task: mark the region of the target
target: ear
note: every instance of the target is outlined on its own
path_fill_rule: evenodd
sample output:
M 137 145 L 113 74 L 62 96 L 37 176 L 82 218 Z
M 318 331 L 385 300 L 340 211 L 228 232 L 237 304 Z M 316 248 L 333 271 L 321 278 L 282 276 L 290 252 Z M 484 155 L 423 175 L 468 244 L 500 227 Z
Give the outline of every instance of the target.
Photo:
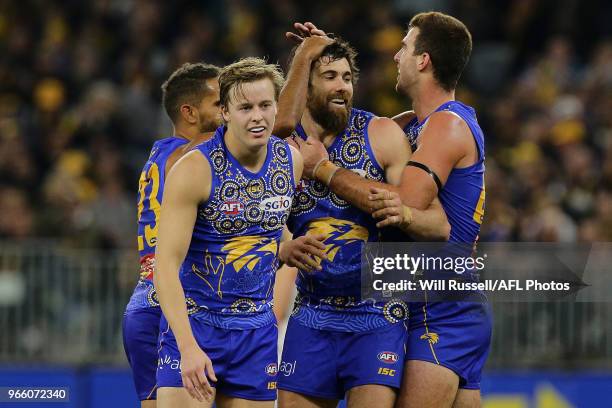
M 182 104 L 179 109 L 180 114 L 183 119 L 188 123 L 193 125 L 193 124 L 197 123 L 197 118 L 195 114 L 194 109 L 191 105 L 186 104 Z
M 229 111 L 227 107 L 228 106 L 221 106 L 220 111 L 221 109 L 221 114 L 222 118 L 225 123 L 229 123 Z
M 430 55 L 427 53 L 423 53 L 418 56 L 417 57 L 417 68 L 420 72 L 421 71 L 425 70 L 431 63 Z

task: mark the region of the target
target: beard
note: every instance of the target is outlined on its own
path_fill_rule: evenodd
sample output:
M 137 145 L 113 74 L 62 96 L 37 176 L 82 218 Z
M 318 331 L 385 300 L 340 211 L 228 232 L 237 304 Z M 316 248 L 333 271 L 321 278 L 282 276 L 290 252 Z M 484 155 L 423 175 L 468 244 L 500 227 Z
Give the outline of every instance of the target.
M 221 125 L 221 118 L 218 116 L 208 117 L 200 116 L 199 131 L 201 133 L 213 132 L 214 131 Z
M 349 117 L 352 107 L 352 100 L 349 100 L 346 93 L 335 93 L 327 96 L 319 94 L 310 94 L 307 101 L 307 106 L 314 120 L 322 127 L 326 130 L 336 134 L 341 132 L 347 127 Z M 328 105 L 331 100 L 341 98 L 345 100 L 345 108 L 340 110 L 331 110 Z

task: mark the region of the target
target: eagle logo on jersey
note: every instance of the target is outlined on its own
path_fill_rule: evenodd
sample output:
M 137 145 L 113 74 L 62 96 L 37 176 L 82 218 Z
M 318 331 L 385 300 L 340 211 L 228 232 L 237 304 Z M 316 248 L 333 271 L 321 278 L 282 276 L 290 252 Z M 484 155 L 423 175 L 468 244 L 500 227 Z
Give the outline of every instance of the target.
M 428 340 L 430 344 L 435 344 L 437 343 L 439 339 L 439 335 L 436 333 L 432 332 L 428 332 L 420 336 L 420 339 L 423 340 Z
M 267 238 L 259 236 L 238 236 L 228 240 L 228 243 L 222 247 L 222 250 L 227 252 L 225 260 L 225 265 L 233 264 L 234 270 L 237 272 L 246 266 L 252 272 L 256 266 L 267 254 L 271 254 L 274 258 L 277 254 L 278 244 L 275 238 Z
M 361 241 L 367 242 L 369 235 L 367 228 L 350 221 L 327 217 L 314 220 L 308 224 L 309 233 L 316 234 L 322 234 L 326 236 L 324 243 L 326 246 L 325 252 L 327 255 L 327 260 L 333 262 L 338 251 L 342 246 Z

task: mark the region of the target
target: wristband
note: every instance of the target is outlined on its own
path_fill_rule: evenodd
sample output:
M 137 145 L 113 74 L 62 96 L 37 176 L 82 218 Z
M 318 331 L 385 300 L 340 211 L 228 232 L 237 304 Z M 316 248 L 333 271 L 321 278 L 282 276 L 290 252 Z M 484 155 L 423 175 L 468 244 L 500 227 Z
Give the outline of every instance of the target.
M 323 183 L 328 187 L 334 175 L 340 168 L 337 166 L 328 159 L 322 159 L 315 167 L 313 173 L 313 177 L 317 180 L 321 181 Z
M 312 172 L 312 178 L 315 179 L 316 179 L 316 174 L 319 168 L 324 162 L 329 161 L 329 159 L 327 158 L 323 158 L 319 160 L 315 165 Z

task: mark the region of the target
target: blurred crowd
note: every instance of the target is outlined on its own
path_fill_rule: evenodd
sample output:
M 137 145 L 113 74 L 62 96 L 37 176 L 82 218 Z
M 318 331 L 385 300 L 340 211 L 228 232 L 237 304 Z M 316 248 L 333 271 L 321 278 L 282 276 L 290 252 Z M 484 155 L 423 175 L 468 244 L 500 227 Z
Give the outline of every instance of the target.
M 293 21 L 313 21 L 325 30 L 341 35 L 356 47 L 362 73 L 356 89 L 354 105 L 382 115 L 393 115 L 410 107 L 410 102 L 395 92 L 396 68 L 393 58 L 410 18 L 417 12 L 434 9 L 449 13 L 464 21 L 474 36 L 474 52 L 456 97 L 476 108 L 485 133 L 487 150 L 486 211 L 481 239 L 491 241 L 612 241 L 612 44 L 610 34 L 610 4 L 604 1 L 579 2 L 575 0 L 547 1 L 533 0 L 490 2 L 485 0 L 289 1 L 262 0 L 172 1 L 135 0 L 47 1 L 26 0 L 18 2 L 0 2 L 0 239 L 54 238 L 73 246 L 130 249 L 136 247 L 136 196 L 138 175 L 154 140 L 171 134 L 171 126 L 160 106 L 160 85 L 175 68 L 187 61 L 203 61 L 222 65 L 247 55 L 264 56 L 285 68 L 291 45 L 283 36 Z

